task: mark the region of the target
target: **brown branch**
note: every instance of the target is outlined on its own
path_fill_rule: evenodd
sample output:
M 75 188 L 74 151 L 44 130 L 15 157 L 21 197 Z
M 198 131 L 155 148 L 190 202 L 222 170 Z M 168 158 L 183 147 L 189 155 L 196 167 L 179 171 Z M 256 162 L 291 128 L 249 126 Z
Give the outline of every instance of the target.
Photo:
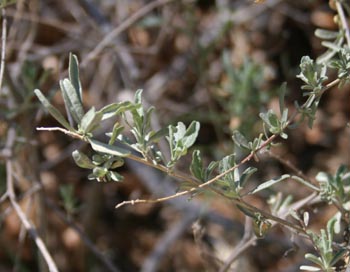
M 81 64 L 82 68 L 83 67 L 91 60 L 95 58 L 99 54 L 100 54 L 103 49 L 107 46 L 119 35 L 137 21 L 154 9 L 158 7 L 169 3 L 175 0 L 156 0 L 154 1 L 153 1 L 141 8 L 129 17 L 107 35 L 106 35 L 100 43 L 88 54 Z
M 7 178 L 6 187 L 7 185 L 6 194 L 9 199 L 11 204 L 25 228 L 34 241 L 47 264 L 50 272 L 58 272 L 58 269 L 54 261 L 46 247 L 43 241 L 39 235 L 34 225 L 30 221 L 22 210 L 16 199 L 14 188 L 13 171 L 12 159 L 8 159 L 6 163 L 6 172 Z M 15 129 L 11 127 L 8 132 L 7 139 L 6 148 L 12 149 L 15 141 L 16 134 Z

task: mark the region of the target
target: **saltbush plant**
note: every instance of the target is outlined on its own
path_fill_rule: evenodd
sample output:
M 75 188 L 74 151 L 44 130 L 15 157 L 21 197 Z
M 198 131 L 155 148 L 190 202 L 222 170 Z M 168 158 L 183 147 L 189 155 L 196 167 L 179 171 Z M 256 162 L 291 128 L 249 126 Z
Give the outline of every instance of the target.
M 79 75 L 78 59 L 72 53 L 69 58 L 69 76 L 59 82 L 67 113 L 67 119 L 53 106 L 40 90 L 36 89 L 35 94 L 50 114 L 59 122 L 62 127 L 38 128 L 40 130 L 58 130 L 91 145 L 92 153 L 86 154 L 79 150 L 75 150 L 72 155 L 77 165 L 91 171 L 88 178 L 99 182 L 122 181 L 123 177 L 118 171 L 126 158 L 140 162 L 148 166 L 153 167 L 182 182 L 179 192 L 165 198 L 154 200 L 136 199 L 117 204 L 117 208 L 127 204 L 159 202 L 185 195 L 192 197 L 201 192 L 208 190 L 214 192 L 223 198 L 230 200 L 246 215 L 252 218 L 254 232 L 257 238 L 263 238 L 273 226 L 277 224 L 310 241 L 314 248 L 314 252 L 306 252 L 305 258 L 310 262 L 299 269 L 310 271 L 339 271 L 347 264 L 346 257 L 348 250 L 350 195 L 350 170 L 344 165 L 340 165 L 335 174 L 319 172 L 313 180 L 301 174 L 284 174 L 279 177 L 262 182 L 253 189 L 246 189 L 251 176 L 260 169 L 246 166 L 242 172 L 242 167 L 254 158 L 258 163 L 260 152 L 269 150 L 281 140 L 288 141 L 288 131 L 304 122 L 312 129 L 320 102 L 325 92 L 331 89 L 337 91 L 335 87 L 341 87 L 350 81 L 350 35 L 345 14 L 350 14 L 350 7 L 345 1 L 335 0 L 330 3 L 337 13 L 335 19 L 339 26 L 339 31 L 317 30 L 315 35 L 325 41 L 321 42 L 328 50 L 316 60 L 306 56 L 302 57 L 300 64 L 300 72 L 297 76 L 303 83 L 301 89 L 306 100 L 301 103 L 296 101 L 294 110 L 287 108 L 284 101 L 288 86 L 284 84 L 280 87 L 279 102 L 279 113 L 271 109 L 259 115 L 263 124 L 263 130 L 256 138 L 249 140 L 239 131 L 232 131 L 232 140 L 246 157 L 237 161 L 235 154 L 228 154 L 221 159 L 205 165 L 200 150 L 192 150 L 200 129 L 200 122 L 193 121 L 187 125 L 181 122 L 154 131 L 151 124 L 154 107 L 145 108 L 142 102 L 142 90 L 136 90 L 133 101 L 123 101 L 110 104 L 100 109 L 91 108 L 85 112 L 83 105 L 83 95 Z M 309 229 L 309 212 L 301 212 L 302 208 L 307 206 L 312 202 L 324 203 L 335 207 L 336 211 L 325 227 L 317 231 Z M 272 194 L 273 190 L 266 190 L 282 182 L 286 182 L 293 180 L 314 193 L 301 201 L 293 201 L 292 195 Z M 257 194 L 263 190 L 271 194 L 268 201 L 270 210 L 264 210 L 254 206 L 246 201 L 246 197 Z M 114 126 L 106 135 L 109 139 L 106 143 L 95 138 L 95 133 L 101 123 L 113 118 Z M 189 152 L 193 153 L 188 175 L 176 170 L 176 165 Z M 158 143 L 162 138 L 167 140 L 171 158 L 165 156 L 158 147 Z M 329 75 L 335 72 L 337 76 L 335 80 L 330 80 Z

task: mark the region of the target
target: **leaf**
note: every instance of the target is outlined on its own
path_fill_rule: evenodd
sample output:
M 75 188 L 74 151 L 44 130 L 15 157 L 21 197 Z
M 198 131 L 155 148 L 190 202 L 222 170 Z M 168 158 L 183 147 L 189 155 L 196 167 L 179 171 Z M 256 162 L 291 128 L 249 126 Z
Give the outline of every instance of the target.
M 80 101 L 82 104 L 82 89 L 79 76 L 79 65 L 77 56 L 71 53 L 70 52 L 69 59 L 69 79 L 71 82 L 76 91 L 79 96 Z
M 130 156 L 130 151 L 120 147 L 109 145 L 93 139 L 89 139 L 92 149 L 96 150 L 95 151 L 103 153 L 117 156 L 122 157 L 127 157 L 129 154 Z
M 310 261 L 322 267 L 323 267 L 323 263 L 322 263 L 321 259 L 313 254 L 309 253 L 307 253 L 306 255 L 305 253 L 305 258 Z
M 183 143 L 186 148 L 188 148 L 192 146 L 196 140 L 197 138 L 200 127 L 200 123 L 196 121 L 192 121 L 190 125 L 187 129 L 185 133 Z
M 82 117 L 83 119 L 84 113 L 83 106 L 79 97 L 79 96 L 78 92 L 77 92 L 69 79 L 65 79 L 60 81 L 60 84 L 62 93 L 66 107 L 68 111 L 68 115 L 69 113 L 77 124 L 80 124 Z
M 302 266 L 300 266 L 300 270 L 313 272 L 316 271 L 321 271 L 321 269 L 317 267 L 304 265 Z
M 74 130 L 62 114 L 49 102 L 39 89 L 35 89 L 34 92 L 35 94 L 43 105 L 54 118 L 64 127 L 68 130 L 70 131 L 74 131 Z
M 72 156 L 75 162 L 79 167 L 87 169 L 91 169 L 95 168 L 95 166 L 92 162 L 88 156 L 81 152 L 77 150 L 75 150 L 74 152 L 73 150 Z
M 114 171 L 109 171 L 108 174 L 110 178 L 114 181 L 119 182 L 123 181 L 124 177 L 118 173 Z
M 279 102 L 280 114 L 282 115 L 284 111 L 285 103 L 285 101 L 284 101 L 287 89 L 287 83 L 285 82 L 281 85 L 279 93 Z
M 258 192 L 268 188 L 286 179 L 290 178 L 290 176 L 289 174 L 285 174 L 278 178 L 269 180 L 263 183 L 258 186 L 252 191 L 248 194 L 254 194 Z
M 342 259 L 342 257 L 349 251 L 346 249 L 341 249 L 335 254 L 334 254 L 332 259 L 330 263 L 330 266 L 332 266 L 336 264 L 336 263 Z
M 315 36 L 322 39 L 328 40 L 332 40 L 336 39 L 339 35 L 339 32 L 333 31 L 322 29 L 316 29 L 315 32 Z
M 168 128 L 165 127 L 161 129 L 156 132 L 153 132 L 153 130 L 149 136 L 149 139 L 147 139 L 151 142 L 158 142 L 161 138 L 166 136 L 168 133 Z
M 191 170 L 192 175 L 201 181 L 205 181 L 204 178 L 202 158 L 201 157 L 200 152 L 199 150 L 195 150 L 192 154 L 192 159 L 190 167 L 190 172 Z
M 257 172 L 258 169 L 254 167 L 248 167 L 242 174 L 239 179 L 239 185 L 242 187 L 251 176 L 256 172 Z
M 99 126 L 103 115 L 101 112 L 96 112 L 94 107 L 92 107 L 83 117 L 81 121 L 80 127 L 81 129 L 84 133 L 88 133 L 92 131 L 98 126 Z
M 339 45 L 331 42 L 324 41 L 320 43 L 325 47 L 330 49 L 336 52 L 340 51 L 343 48 Z
M 248 141 L 243 134 L 242 134 L 237 130 L 233 131 L 233 133 L 232 138 L 234 142 L 237 146 L 242 147 L 247 149 L 251 149 L 249 147 Z
M 117 122 L 116 122 L 113 127 L 112 133 L 107 133 L 107 136 L 110 136 L 109 145 L 113 145 L 115 142 L 117 138 L 123 130 L 125 128 Z
M 117 115 L 136 108 L 140 106 L 136 105 L 135 106 L 132 102 L 128 101 L 124 101 L 122 102 L 109 104 L 98 111 L 103 113 L 102 121 L 103 120 L 105 120 Z

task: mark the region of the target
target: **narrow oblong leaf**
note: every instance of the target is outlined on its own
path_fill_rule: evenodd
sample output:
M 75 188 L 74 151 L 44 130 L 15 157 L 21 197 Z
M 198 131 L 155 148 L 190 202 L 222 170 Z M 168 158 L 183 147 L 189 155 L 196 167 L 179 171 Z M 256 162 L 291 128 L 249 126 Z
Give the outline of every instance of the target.
M 192 154 L 192 159 L 190 167 L 190 170 L 193 176 L 202 181 L 204 181 L 203 170 L 202 159 L 199 150 L 195 150 Z
M 123 131 L 124 127 L 122 126 L 117 122 L 116 122 L 113 127 L 112 133 L 108 133 L 107 136 L 110 136 L 110 139 L 108 144 L 110 145 L 114 144 L 114 143 L 119 135 Z
M 331 42 L 323 41 L 321 44 L 325 47 L 330 49 L 336 52 L 340 51 L 343 48 L 339 45 Z
M 315 36 L 322 39 L 329 40 L 333 40 L 337 38 L 339 34 L 339 32 L 333 31 L 322 29 L 316 29 L 315 32 Z
M 285 103 L 285 97 L 287 89 L 287 83 L 285 82 L 281 85 L 279 93 L 279 102 L 280 114 L 282 115 L 284 111 Z
M 93 150 L 103 153 L 117 156 L 122 157 L 127 157 L 129 154 L 130 156 L 130 151 L 127 150 L 123 148 L 115 146 L 112 146 L 93 139 L 89 139 L 89 141 Z
M 305 253 L 305 258 L 310 261 L 322 267 L 323 265 L 323 264 L 319 257 L 315 256 L 314 254 L 308 253 L 306 255 Z
M 269 180 L 263 183 L 258 186 L 252 191 L 251 190 L 250 194 L 253 194 L 268 188 L 286 179 L 290 178 L 290 176 L 289 174 L 285 174 L 278 178 Z
M 62 93 L 66 107 L 69 112 L 69 113 L 77 124 L 80 124 L 82 117 L 83 119 L 84 113 L 83 106 L 80 100 L 78 92 L 77 92 L 69 79 L 65 79 L 60 81 L 60 85 Z
M 74 131 L 74 130 L 65 118 L 46 98 L 39 89 L 35 89 L 34 92 L 35 94 L 43 105 L 54 118 L 64 127 L 68 130 L 70 131 Z
M 81 104 L 82 102 L 82 89 L 79 76 L 79 64 L 77 56 L 71 53 L 70 52 L 69 59 L 69 79 L 74 87 L 79 97 Z
M 334 254 L 332 259 L 330 263 L 331 266 L 335 265 L 336 263 L 342 259 L 342 257 L 349 251 L 346 249 L 341 249 L 336 253 Z

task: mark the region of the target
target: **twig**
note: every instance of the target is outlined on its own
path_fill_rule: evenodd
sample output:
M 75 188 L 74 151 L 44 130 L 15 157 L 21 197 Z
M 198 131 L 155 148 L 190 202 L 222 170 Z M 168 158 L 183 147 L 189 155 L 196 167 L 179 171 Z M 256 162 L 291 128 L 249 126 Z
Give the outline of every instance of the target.
M 35 242 L 37 246 L 48 266 L 50 272 L 58 272 L 57 267 L 53 259 L 47 249 L 44 243 L 38 234 L 35 228 L 22 210 L 16 199 L 14 188 L 14 184 L 13 177 L 14 177 L 13 170 L 13 161 L 9 158 L 6 162 L 6 173 L 7 177 L 6 186 L 6 194 L 11 204 L 18 216 L 20 220 L 29 234 Z M 7 134 L 7 140 L 5 148 L 9 150 L 12 155 L 12 149 L 15 142 L 16 132 L 14 128 L 10 127 Z
M 340 18 L 342 27 L 345 32 L 345 34 L 348 46 L 350 49 L 350 32 L 346 17 L 344 13 L 343 7 L 342 6 L 340 2 L 341 1 L 336 0 L 335 2 L 337 11 Z
M 45 198 L 45 202 L 50 209 L 54 211 L 59 218 L 67 225 L 73 229 L 74 231 L 78 233 L 84 243 L 97 258 L 101 261 L 108 270 L 108 271 L 115 272 L 121 271 L 107 258 L 102 254 L 101 250 L 97 248 L 87 235 L 74 223 L 74 221 L 68 218 L 63 213 L 52 201 L 47 198 Z
M 7 29 L 7 25 L 6 12 L 4 8 L 2 10 L 2 28 L 1 47 L 1 52 L 0 71 L 0 94 L 1 92 L 3 79 L 5 66 L 6 50 L 6 43 Z
M 164 234 L 160 241 L 155 248 L 148 258 L 144 262 L 142 267 L 141 272 L 149 272 L 158 271 L 158 268 L 161 262 L 162 257 L 165 255 L 171 246 L 182 234 L 193 221 L 196 220 L 198 215 L 194 213 L 187 212 L 180 220 L 180 221 L 167 231 Z
M 161 6 L 171 2 L 175 0 L 157 0 L 152 2 L 151 2 L 140 9 L 124 21 L 117 27 L 107 35 L 104 38 L 86 57 L 81 64 L 83 68 L 89 61 L 93 59 L 107 46 L 119 35 L 138 20 L 158 6 Z
M 84 140 L 83 136 L 75 132 L 64 129 L 60 127 L 37 127 L 36 129 L 40 131 L 59 131 L 65 133 L 65 134 L 74 138 L 76 138 L 80 140 Z
M 279 155 L 275 153 L 271 150 L 269 150 L 269 155 L 273 158 L 277 160 L 282 164 L 294 172 L 299 176 L 305 180 L 309 180 L 311 179 L 307 176 L 299 169 L 288 160 L 287 160 L 283 158 Z
M 252 152 L 241 161 L 241 162 L 204 183 L 202 183 L 196 187 L 191 188 L 191 189 L 179 192 L 173 195 L 161 198 L 150 200 L 144 199 L 140 199 L 125 201 L 118 204 L 117 204 L 115 208 L 119 208 L 125 205 L 131 204 L 132 205 L 143 203 L 157 203 L 166 201 L 175 198 L 193 193 L 197 191 L 214 183 L 229 173 L 233 171 L 252 159 L 253 158 L 255 153 Z M 272 135 L 263 143 L 257 151 L 262 149 L 270 144 L 277 136 L 278 135 Z
M 252 219 L 246 215 L 245 220 L 245 227 L 244 234 L 241 240 L 234 250 L 225 262 L 225 264 L 221 267 L 220 272 L 224 272 L 228 270 L 232 264 L 237 258 L 241 253 L 251 246 L 254 245 L 257 239 L 256 236 L 252 235 Z

